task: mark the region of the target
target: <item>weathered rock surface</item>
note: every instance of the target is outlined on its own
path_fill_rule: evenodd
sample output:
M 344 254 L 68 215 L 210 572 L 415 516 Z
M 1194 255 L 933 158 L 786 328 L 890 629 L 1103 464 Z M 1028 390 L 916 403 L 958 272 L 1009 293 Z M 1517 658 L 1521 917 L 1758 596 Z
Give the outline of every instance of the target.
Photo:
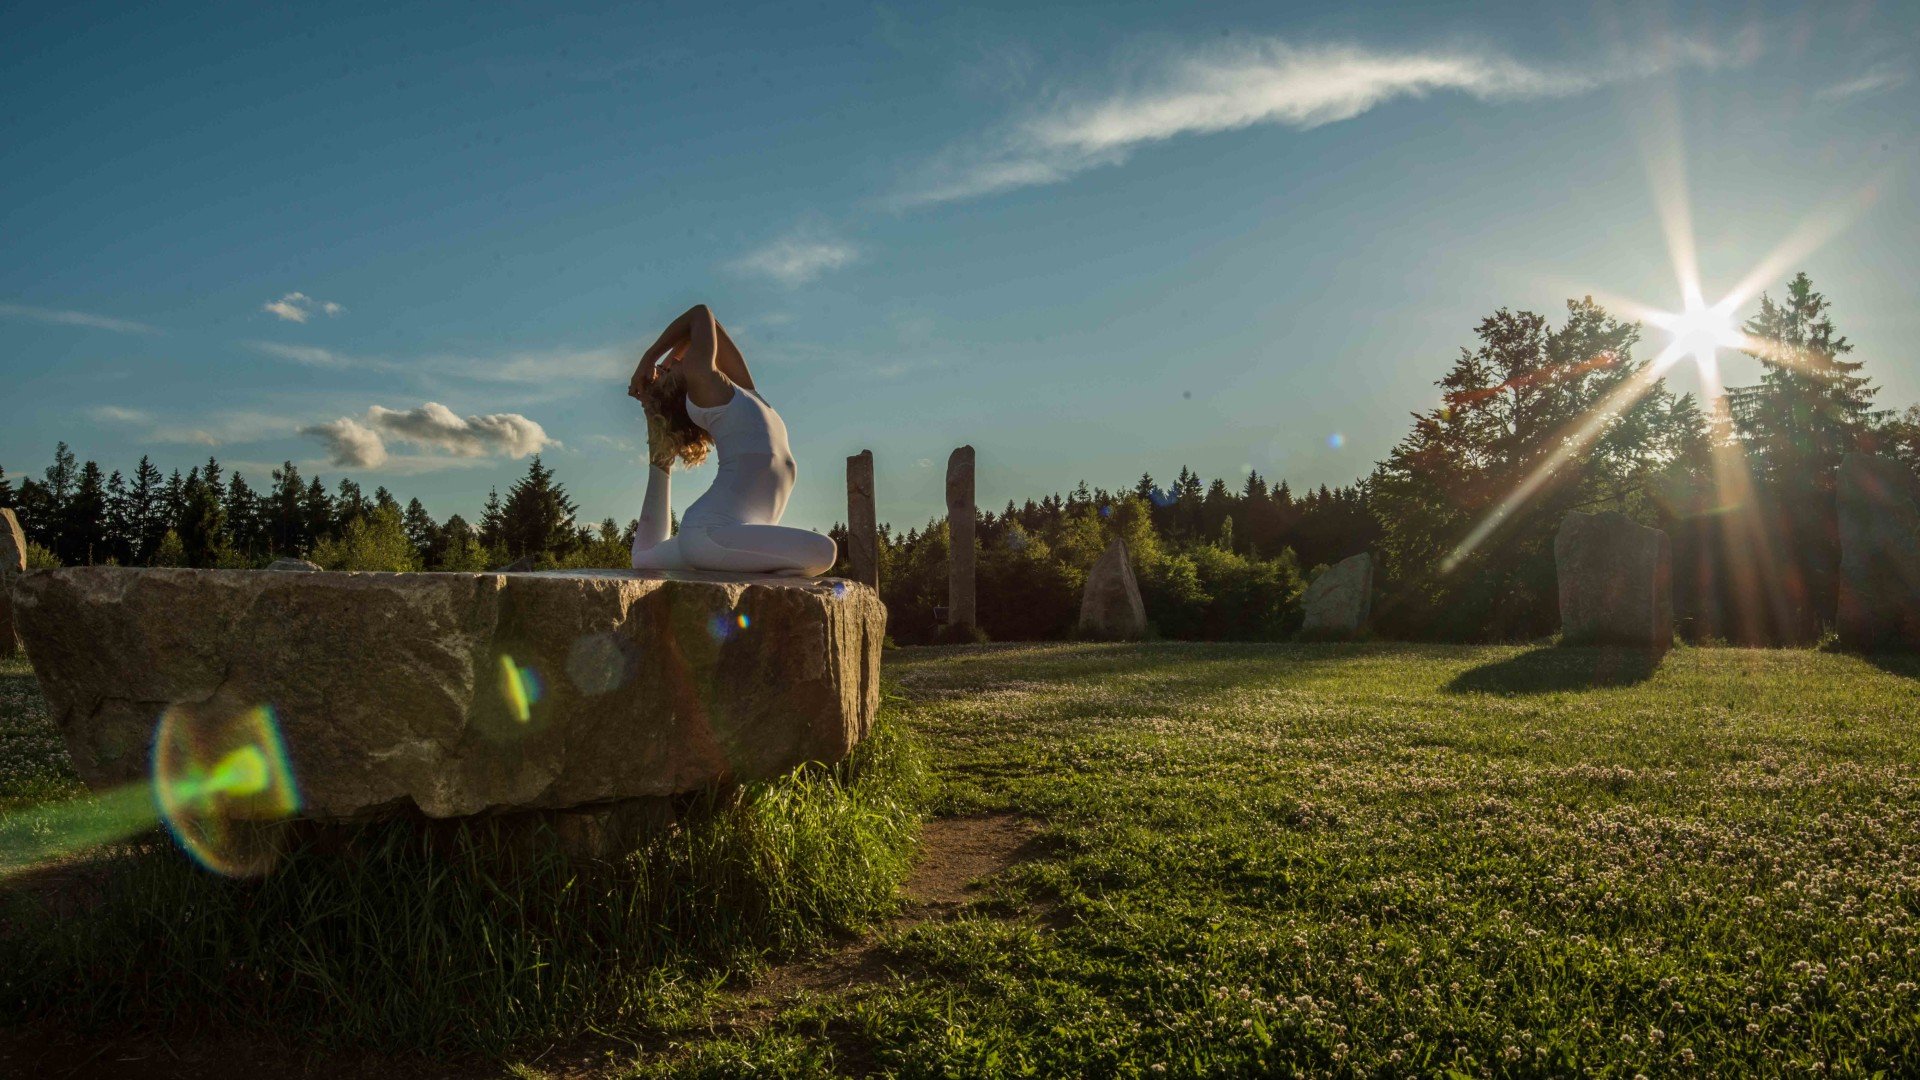
M 1303 622 L 1301 636 L 1316 638 L 1339 638 L 1355 636 L 1364 627 L 1369 617 L 1373 582 L 1373 564 L 1370 554 L 1363 552 L 1343 560 L 1325 571 L 1309 585 L 1302 599 Z
M 1666 532 L 1636 523 L 1616 510 L 1591 514 L 1575 511 L 1566 516 L 1554 542 L 1563 644 L 1615 644 L 1663 651 L 1671 647 L 1673 635 L 1672 579 L 1670 546 Z
M 0 657 L 10 657 L 18 651 L 19 643 L 13 625 L 10 595 L 13 581 L 26 570 L 26 542 L 23 531 L 13 510 L 0 507 Z
M 870 589 L 842 581 L 694 572 L 324 573 L 86 567 L 34 572 L 18 582 L 16 612 L 47 699 L 82 778 L 98 787 L 144 779 L 156 722 L 168 708 L 210 728 L 236 712 L 271 705 L 302 797 L 301 816 L 324 821 L 374 818 L 414 807 L 432 819 L 508 810 L 590 808 L 774 776 L 804 762 L 841 760 L 868 731 L 877 703 L 884 609 Z
M 1131 640 L 1144 637 L 1148 625 L 1143 603 L 1126 544 L 1116 536 L 1091 569 L 1084 587 L 1079 619 L 1079 631 L 1083 636 L 1108 639 Z
M 1848 648 L 1871 649 L 1920 646 L 1920 514 L 1912 495 L 1913 479 L 1905 467 L 1893 459 L 1851 452 L 1844 457 L 1837 473 L 1836 502 L 1841 553 L 1837 619 L 1839 637 Z
M 264 568 L 271 571 L 294 572 L 316 572 L 324 570 L 321 566 L 309 560 L 289 557 L 282 557 L 274 560 Z
M 847 458 L 847 484 L 848 506 L 847 531 L 847 554 L 852 579 L 877 590 L 879 586 L 877 516 L 872 451 L 864 450 Z

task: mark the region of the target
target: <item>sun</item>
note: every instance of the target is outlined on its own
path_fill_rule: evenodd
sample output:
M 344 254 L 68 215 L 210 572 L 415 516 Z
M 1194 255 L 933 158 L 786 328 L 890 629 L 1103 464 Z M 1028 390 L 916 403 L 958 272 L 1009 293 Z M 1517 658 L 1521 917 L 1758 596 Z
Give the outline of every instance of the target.
M 1650 312 L 1647 319 L 1668 332 L 1672 339 L 1668 348 L 1674 356 L 1691 356 L 1704 367 L 1711 369 L 1719 349 L 1737 347 L 1745 342 L 1745 334 L 1735 325 L 1732 309 L 1734 305 L 1726 301 L 1711 305 L 1706 304 L 1696 296 L 1689 296 L 1682 311 L 1675 313 Z

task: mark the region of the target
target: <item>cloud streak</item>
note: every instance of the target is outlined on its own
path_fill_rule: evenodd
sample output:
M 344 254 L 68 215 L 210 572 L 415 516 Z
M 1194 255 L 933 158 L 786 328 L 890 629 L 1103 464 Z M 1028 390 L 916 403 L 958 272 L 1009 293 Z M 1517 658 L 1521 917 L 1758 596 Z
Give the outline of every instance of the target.
M 336 302 L 318 300 L 300 292 L 289 292 L 278 299 L 262 304 L 262 310 L 284 321 L 305 324 L 317 315 L 336 317 L 345 311 L 344 307 Z
M 0 316 L 25 319 L 59 325 L 65 325 L 112 331 L 117 333 L 159 336 L 165 332 L 160 329 L 144 323 L 73 310 L 49 309 L 11 303 L 0 303 Z
M 293 432 L 299 424 L 290 418 L 263 413 L 241 411 L 217 413 L 183 422 L 162 419 L 144 410 L 116 405 L 100 405 L 89 409 L 87 415 L 96 422 L 147 429 L 139 435 L 140 441 L 148 443 L 181 444 L 212 447 L 236 443 L 249 443 L 279 437 Z
M 1826 103 L 1837 103 L 1867 96 L 1900 87 L 1908 81 L 1909 72 L 1886 64 L 1870 69 L 1853 78 L 1833 84 L 1816 91 L 1813 96 L 1816 100 Z
M 387 442 L 406 443 L 434 454 L 407 459 L 414 469 L 439 457 L 447 464 L 458 464 L 457 459 L 472 459 L 492 456 L 523 457 L 561 444 L 547 435 L 542 425 L 516 412 L 461 416 L 435 401 L 413 409 L 396 410 L 374 405 L 361 417 L 343 417 L 301 428 L 299 433 L 319 440 L 335 465 L 358 468 L 380 468 L 391 460 Z
M 859 250 L 851 244 L 818 231 L 800 230 L 770 243 L 733 261 L 729 267 L 736 273 L 769 278 L 789 287 L 805 284 L 832 270 L 847 266 L 859 257 Z
M 901 207 L 948 202 L 1063 181 L 1092 168 L 1121 163 L 1142 147 L 1178 138 L 1269 125 L 1306 130 L 1354 118 L 1391 101 L 1454 93 L 1491 103 L 1577 95 L 1611 82 L 1681 65 L 1718 66 L 1734 58 L 1714 47 L 1691 41 L 1672 40 L 1591 71 L 1537 66 L 1486 50 L 1381 51 L 1354 45 L 1297 46 L 1272 38 L 1171 57 L 1131 84 L 1099 94 L 1061 94 L 1049 105 L 970 145 L 956 146 L 930 163 L 895 200 Z

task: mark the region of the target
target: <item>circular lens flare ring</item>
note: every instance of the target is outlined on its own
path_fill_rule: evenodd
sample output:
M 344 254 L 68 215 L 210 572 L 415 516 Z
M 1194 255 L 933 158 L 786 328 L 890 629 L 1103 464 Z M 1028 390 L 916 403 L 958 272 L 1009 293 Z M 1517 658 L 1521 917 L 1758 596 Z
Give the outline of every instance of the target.
M 261 705 L 223 713 L 201 707 L 173 706 L 162 715 L 154 739 L 151 783 L 154 801 L 166 826 L 184 851 L 204 866 L 230 876 L 258 875 L 270 870 L 277 855 L 268 826 L 293 816 L 302 803 L 280 734 L 277 716 L 271 706 Z

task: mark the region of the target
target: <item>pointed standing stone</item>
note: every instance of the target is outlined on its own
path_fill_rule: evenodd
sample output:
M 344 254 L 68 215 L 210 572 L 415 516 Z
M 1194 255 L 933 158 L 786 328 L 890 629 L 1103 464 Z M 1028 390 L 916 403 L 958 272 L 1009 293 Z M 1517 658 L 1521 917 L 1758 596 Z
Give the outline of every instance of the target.
M 954 450 L 949 459 L 947 475 L 947 503 L 950 534 L 949 602 L 948 625 L 971 627 L 976 625 L 975 584 L 975 452 L 968 444 Z
M 1300 635 L 1307 638 L 1332 639 L 1353 637 L 1363 628 L 1370 614 L 1373 569 L 1371 556 L 1364 552 L 1348 558 L 1321 573 L 1308 587 L 1302 599 L 1303 621 Z
M 1563 644 L 1604 644 L 1634 646 L 1663 652 L 1672 646 L 1673 628 L 1670 543 L 1664 531 L 1641 525 L 1615 510 L 1592 514 L 1575 511 L 1567 514 L 1554 542 Z
M 1124 540 L 1116 536 L 1089 572 L 1083 593 L 1078 630 L 1084 637 L 1121 640 L 1136 640 L 1145 636 L 1147 624 L 1143 603 Z
M 847 458 L 848 532 L 847 551 L 853 579 L 877 591 L 879 587 L 877 529 L 877 521 L 872 451 L 864 450 Z
M 1873 455 L 1850 453 L 1844 456 L 1837 472 L 1836 499 L 1841 556 L 1838 589 L 1837 629 L 1842 643 L 1849 648 L 1867 650 L 1920 645 L 1920 514 L 1912 495 L 1912 477 L 1898 461 Z
M 0 657 L 11 657 L 20 647 L 14 628 L 10 596 L 14 579 L 25 571 L 26 540 L 13 509 L 0 508 Z

